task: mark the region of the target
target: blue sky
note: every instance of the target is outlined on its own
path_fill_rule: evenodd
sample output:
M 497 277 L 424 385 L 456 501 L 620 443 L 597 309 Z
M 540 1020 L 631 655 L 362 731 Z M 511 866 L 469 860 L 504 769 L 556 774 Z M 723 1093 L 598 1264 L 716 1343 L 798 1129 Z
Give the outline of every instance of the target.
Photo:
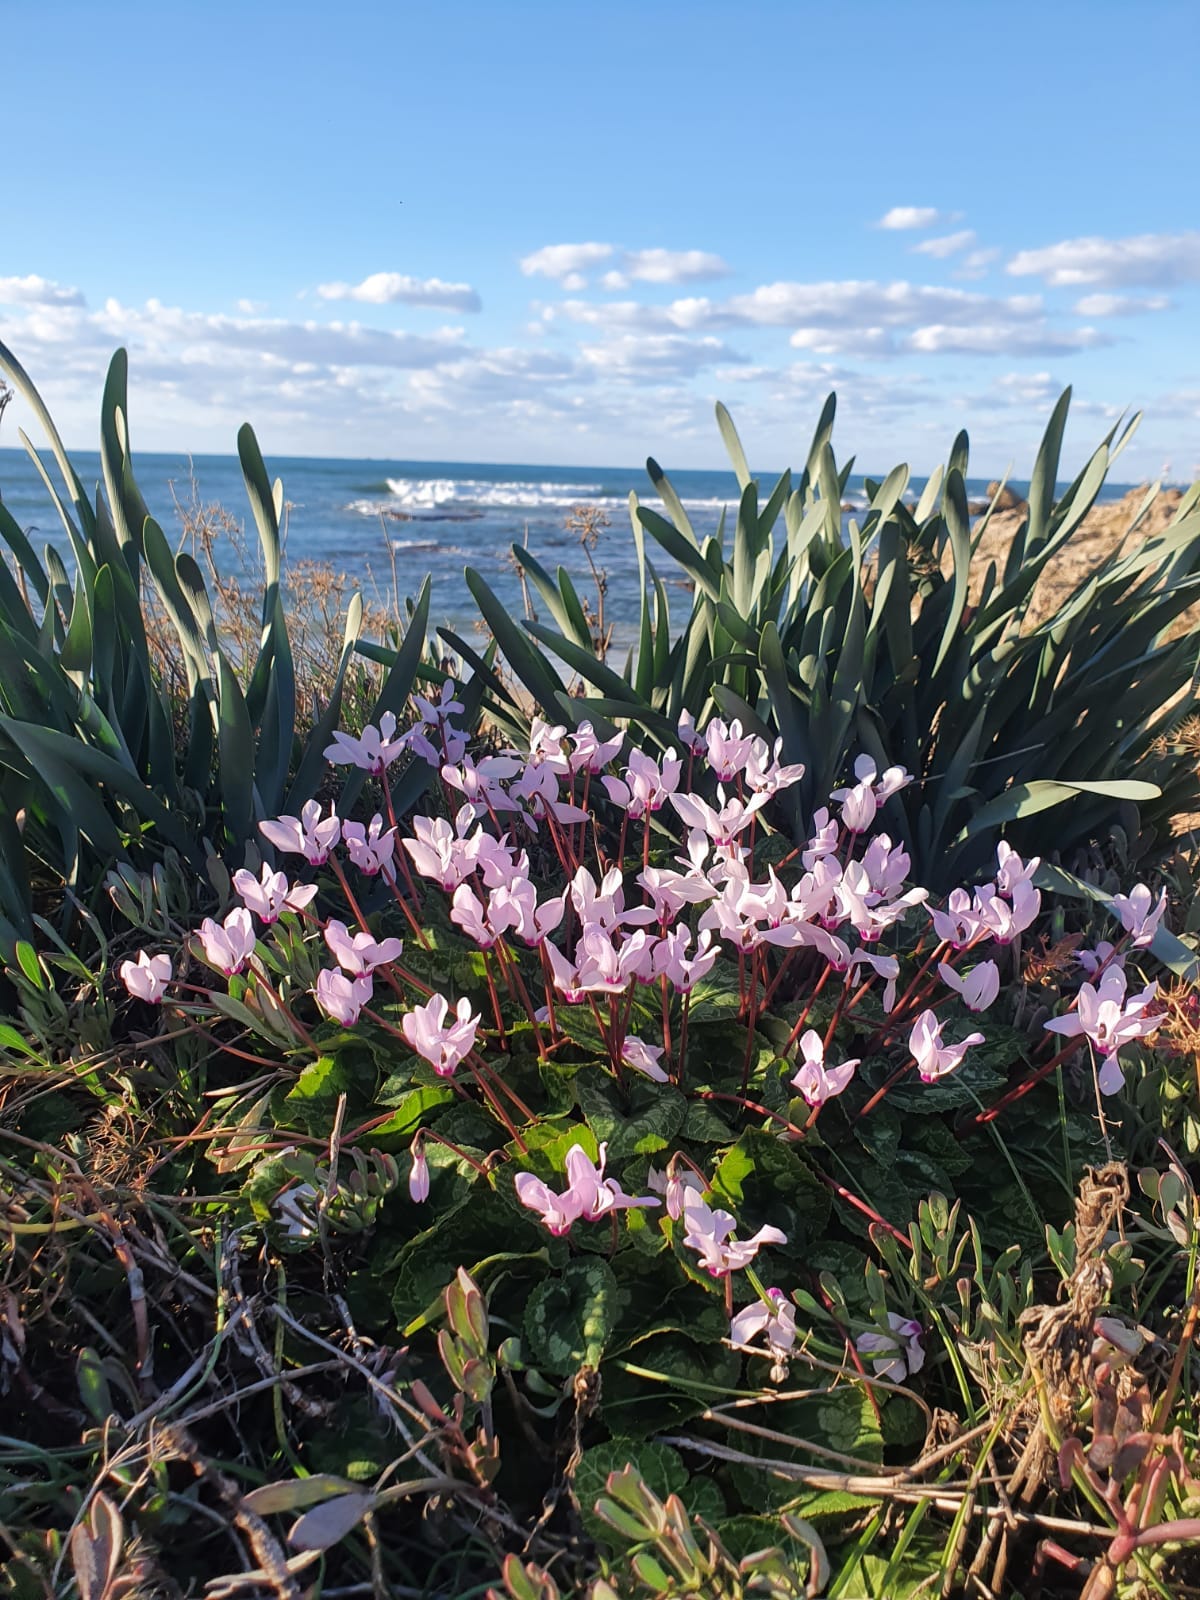
M 6 60 L 0 332 L 39 383 L 71 445 L 94 446 L 102 371 L 115 344 L 130 347 L 134 446 L 227 452 L 242 419 L 253 420 L 268 453 L 604 464 L 656 457 L 680 467 L 720 460 L 712 401 L 725 400 L 759 461 L 779 467 L 800 457 L 824 394 L 839 391 L 839 448 L 868 468 L 906 458 L 919 471 L 942 458 L 956 429 L 969 427 L 977 471 L 1025 474 L 1050 403 L 1067 382 L 1078 397 L 1069 443 L 1081 454 L 1130 406 L 1148 414 L 1118 476 L 1200 471 L 1200 167 L 1192 79 L 1200 38 L 1200 7 L 1192 4 L 1005 0 L 688 3 L 677 0 L 394 4 L 46 3 L 0 5 Z M 16 405 L 5 416 L 0 443 L 16 443 Z

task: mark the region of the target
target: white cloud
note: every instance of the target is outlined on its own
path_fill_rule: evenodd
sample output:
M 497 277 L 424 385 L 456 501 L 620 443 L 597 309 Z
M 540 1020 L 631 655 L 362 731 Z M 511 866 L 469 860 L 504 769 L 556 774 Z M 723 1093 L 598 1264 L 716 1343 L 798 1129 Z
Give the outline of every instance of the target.
M 1092 235 L 1065 241 L 1047 247 L 1020 251 L 1007 265 L 1008 273 L 1015 276 L 1040 275 L 1050 286 L 1096 286 L 1165 285 L 1200 280 L 1200 232 L 1193 231 L 1174 234 L 1146 234 L 1114 240 Z
M 627 377 L 650 376 L 687 376 L 717 364 L 739 364 L 744 359 L 722 341 L 714 337 L 692 339 L 676 334 L 642 336 L 623 333 L 600 344 L 583 344 L 578 351 L 581 359 L 593 368 L 613 376 Z
M 548 245 L 520 259 L 521 272 L 527 276 L 539 275 L 556 280 L 574 277 L 608 259 L 614 254 L 614 247 L 608 243 L 590 242 L 586 243 Z
M 622 259 L 622 275 L 625 280 L 664 284 L 673 284 L 712 279 L 731 275 L 731 268 L 719 255 L 699 250 L 672 251 L 660 248 L 624 252 Z M 626 287 L 625 281 L 612 286 L 619 288 Z
M 889 355 L 894 351 L 893 337 L 890 330 L 877 326 L 841 329 L 799 328 L 792 333 L 789 342 L 793 348 L 809 350 L 821 355 L 848 354 L 864 356 Z
M 819 329 L 905 328 L 927 323 L 1020 323 L 1042 320 L 1045 309 L 1040 295 L 997 297 L 947 286 L 912 285 L 904 280 L 885 284 L 869 280 L 836 280 L 811 283 L 783 282 L 759 286 L 751 292 L 721 301 L 702 296 L 679 298 L 665 305 L 651 305 L 631 300 L 600 302 L 572 300 L 541 308 L 544 321 L 566 320 L 612 331 L 706 331 L 742 327 L 789 327 L 804 332 Z
M 469 284 L 443 282 L 439 278 L 421 279 L 393 272 L 377 272 L 354 284 L 335 282 L 319 285 L 317 292 L 322 299 L 333 301 L 348 300 L 377 305 L 397 303 L 477 313 L 481 308 L 480 296 Z
M 1017 322 L 1039 318 L 1044 310 L 1040 295 L 997 298 L 954 288 L 897 281 L 885 284 L 868 280 L 843 280 L 812 283 L 783 282 L 761 286 L 749 294 L 730 298 L 726 308 L 733 320 L 765 325 L 797 325 L 801 327 L 855 327 L 878 325 L 897 326 L 926 321 L 972 323 L 980 320 Z
M 77 288 L 64 286 L 34 273 L 23 277 L 9 276 L 0 278 L 0 304 L 15 305 L 34 305 L 82 307 L 86 303 L 83 294 Z
M 924 240 L 911 247 L 915 253 L 926 255 L 936 259 L 945 259 L 965 249 L 976 241 L 975 231 L 968 229 Z
M 245 315 L 257 315 L 266 309 L 266 303 L 242 297 L 236 301 L 236 310 Z
M 1172 302 L 1165 296 L 1142 297 L 1117 295 L 1105 293 L 1095 293 L 1083 297 L 1076 302 L 1073 308 L 1076 314 L 1087 317 L 1108 317 L 1166 310 Z
M 1016 328 L 1008 324 L 969 324 L 953 326 L 936 324 L 916 328 L 904 342 L 907 349 L 927 354 L 967 353 L 981 355 L 1038 355 L 1068 352 L 1111 344 L 1111 337 L 1093 328 L 1058 330 L 1051 328 L 1044 322 Z
M 246 318 L 188 312 L 151 299 L 141 308 L 127 307 L 111 297 L 90 320 L 95 328 L 112 340 L 138 340 L 153 352 L 168 352 L 185 365 L 220 365 L 232 350 L 249 363 L 314 363 L 324 367 L 370 367 L 404 369 L 428 366 L 453 357 L 462 347 L 462 330 L 445 328 L 427 336 L 369 328 L 354 322 L 291 322 L 281 319 Z
M 875 226 L 887 230 L 908 230 L 926 228 L 941 222 L 951 220 L 947 215 L 936 208 L 928 207 L 896 206 L 889 209 L 879 220 Z
M 1000 253 L 999 248 L 989 247 L 969 252 L 955 267 L 952 276 L 961 280 L 973 280 L 983 277 L 991 263 L 997 259 Z

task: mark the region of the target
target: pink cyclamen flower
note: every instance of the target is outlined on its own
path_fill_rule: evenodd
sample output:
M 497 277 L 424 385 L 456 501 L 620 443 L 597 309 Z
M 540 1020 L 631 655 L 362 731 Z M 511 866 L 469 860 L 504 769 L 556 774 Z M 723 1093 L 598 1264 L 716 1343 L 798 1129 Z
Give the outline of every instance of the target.
M 770 797 L 766 792 L 753 794 L 750 800 L 744 803 L 736 797 L 727 798 L 722 785 L 717 785 L 718 810 L 696 795 L 673 793 L 669 797 L 671 803 L 689 829 L 702 831 L 719 847 L 732 846 L 737 836 L 747 828 L 756 812 L 766 805 Z
M 824 1044 L 821 1036 L 816 1030 L 808 1029 L 800 1038 L 801 1065 L 791 1082 L 810 1106 L 819 1107 L 829 1099 L 842 1093 L 852 1080 L 861 1058 L 852 1058 L 836 1067 L 826 1068 L 824 1061 Z
M 938 971 L 943 982 L 961 996 L 969 1009 L 974 1012 L 982 1011 L 992 1004 L 999 994 L 1000 984 L 998 967 L 994 961 L 988 960 L 979 964 L 966 974 L 961 974 L 946 963 L 939 964 Z
M 323 969 L 318 972 L 313 992 L 320 1008 L 328 1017 L 349 1027 L 357 1024 L 362 1008 L 372 999 L 374 982 L 368 972 L 350 976 L 339 970 Z
M 1076 952 L 1075 960 L 1090 977 L 1095 977 L 1097 973 L 1111 965 L 1124 967 L 1124 957 L 1110 942 L 1101 940 L 1097 944 L 1094 949 L 1082 948 Z
M 1111 903 L 1125 930 L 1133 936 L 1131 942 L 1134 948 L 1150 946 L 1167 906 L 1167 892 L 1165 888 L 1161 891 L 1157 903 L 1153 902 L 1150 889 L 1145 884 L 1136 884 L 1127 896 L 1122 894 L 1114 895 Z
M 984 924 L 972 908 L 972 901 L 969 892 L 961 887 L 950 891 L 944 912 L 930 907 L 929 912 L 938 939 L 949 943 L 956 949 L 966 948 L 983 930 Z
M 409 1190 L 412 1200 L 416 1203 L 423 1203 L 428 1197 L 430 1190 L 430 1173 L 428 1160 L 425 1154 L 423 1141 L 419 1133 L 414 1139 L 411 1148 L 411 1167 L 409 1179 Z
M 403 951 L 403 943 L 399 938 L 389 937 L 377 942 L 369 932 L 360 931 L 351 936 L 346 923 L 331 918 L 324 930 L 325 942 L 340 967 L 352 975 L 369 974 L 377 967 L 397 960 Z
M 388 881 L 394 881 L 396 873 L 395 860 L 395 846 L 396 830 L 392 828 L 384 831 L 382 815 L 376 813 L 365 828 L 361 823 L 347 822 L 342 828 L 342 839 L 353 862 L 364 874 L 372 876 L 382 873 Z
M 631 753 L 623 779 L 605 776 L 602 780 L 610 799 L 635 819 L 660 810 L 667 799 L 678 787 L 683 766 L 672 750 L 667 751 L 660 766 L 651 756 L 635 749 Z
M 770 1287 L 766 1292 L 771 1304 L 759 1300 L 744 1308 L 731 1319 L 729 1340 L 736 1345 L 748 1345 L 765 1331 L 769 1353 L 779 1363 L 794 1346 L 796 1338 L 796 1308 L 779 1287 Z
M 313 866 L 323 865 L 341 837 L 341 820 L 332 810 L 327 818 L 321 818 L 321 808 L 317 800 L 310 800 L 303 805 L 299 817 L 285 815 L 273 820 L 260 821 L 259 830 L 275 848 L 285 852 L 301 854 Z
M 596 1220 L 622 1209 L 656 1207 L 662 1203 L 654 1196 L 632 1197 L 624 1193 L 617 1181 L 604 1176 L 607 1145 L 600 1143 L 597 1163 L 593 1163 L 580 1144 L 573 1145 L 566 1156 L 567 1189 L 559 1195 L 532 1173 L 519 1173 L 515 1179 L 515 1189 L 519 1200 L 526 1207 L 537 1212 L 550 1232 L 556 1235 L 566 1234 L 576 1220 Z
M 322 752 L 331 763 L 339 765 L 353 765 L 378 776 L 383 775 L 388 767 L 404 750 L 408 741 L 408 734 L 395 737 L 396 716 L 388 711 L 381 718 L 378 727 L 369 725 L 364 728 L 361 737 L 356 738 L 340 730 L 334 733 L 332 743 Z
M 683 1217 L 685 1228 L 684 1243 L 699 1253 L 702 1264 L 712 1277 L 723 1277 L 750 1264 L 763 1244 L 786 1243 L 788 1238 L 780 1229 L 765 1225 L 747 1240 L 738 1240 L 733 1236 L 738 1222 L 731 1214 L 721 1209 L 713 1210 L 691 1190 L 684 1196 Z
M 450 1078 L 474 1047 L 480 1014 L 472 1015 L 469 999 L 459 999 L 454 1015 L 456 1020 L 448 1024 L 449 1003 L 443 995 L 435 994 L 425 1005 L 415 1007 L 402 1018 L 401 1026 L 405 1039 L 413 1050 L 430 1064 L 438 1075 Z
M 1081 985 L 1075 1011 L 1046 1022 L 1045 1029 L 1069 1037 L 1086 1036 L 1103 1056 L 1098 1079 L 1101 1091 L 1106 1094 L 1117 1093 L 1124 1083 L 1117 1056 L 1122 1045 L 1155 1032 L 1163 1019 L 1159 1016 L 1146 1016 L 1146 1009 L 1157 994 L 1157 983 L 1152 983 L 1135 995 L 1126 996 L 1126 973 L 1114 964 L 1106 969 L 1095 986 L 1086 982 Z
M 647 1188 L 665 1197 L 665 1208 L 668 1216 L 673 1220 L 678 1220 L 682 1216 L 685 1204 L 690 1196 L 701 1197 L 705 1191 L 705 1183 L 695 1172 L 686 1168 L 672 1176 L 670 1167 L 664 1170 L 651 1167 L 647 1179 Z
M 587 772 L 594 775 L 598 774 L 618 756 L 624 740 L 620 733 L 610 740 L 602 741 L 596 733 L 590 720 L 579 724 L 570 737 L 572 749 L 568 759 L 568 768 L 571 773 Z
M 145 950 L 140 950 L 135 960 L 125 960 L 120 965 L 119 976 L 129 994 L 134 998 L 153 1004 L 161 1003 L 166 986 L 172 981 L 173 969 L 170 957 L 163 952 L 150 957 Z
M 1003 894 L 1011 896 L 1020 882 L 1030 882 L 1041 861 L 1041 857 L 1033 857 L 1026 862 L 1002 839 L 997 846 L 997 859 L 998 863 L 997 884 Z
M 706 727 L 704 738 L 708 763 L 717 778 L 723 782 L 731 781 L 740 773 L 745 772 L 752 754 L 753 738 L 744 734 L 740 720 L 736 719 L 728 725 L 720 718 L 712 718 Z
M 233 874 L 232 882 L 245 906 L 266 925 L 272 925 L 284 910 L 302 910 L 318 893 L 317 885 L 291 885 L 283 872 L 273 872 L 265 862 L 258 879 L 244 867 Z
M 205 918 L 198 931 L 206 960 L 228 977 L 241 973 L 255 947 L 255 935 L 250 911 L 244 907 L 238 907 L 227 915 L 221 925 L 210 918 Z
M 895 1004 L 900 961 L 895 957 L 882 955 L 860 948 L 850 958 L 847 970 L 847 984 L 856 980 L 861 967 L 867 966 L 885 980 L 882 1002 L 884 1012 L 890 1012 Z
M 960 1066 L 968 1048 L 972 1045 L 985 1042 L 985 1036 L 978 1032 L 973 1032 L 957 1044 L 944 1044 L 941 1035 L 941 1026 L 932 1010 L 926 1009 L 919 1014 L 909 1035 L 909 1048 L 916 1061 L 922 1082 L 932 1082 L 954 1071 Z
M 665 1048 L 647 1044 L 637 1037 L 629 1036 L 624 1041 L 621 1057 L 623 1063 L 652 1080 L 661 1083 L 669 1081 L 668 1075 L 660 1064 Z
M 480 826 L 470 832 L 474 817 L 474 809 L 468 805 L 458 809 L 453 827 L 443 818 L 416 817 L 412 819 L 413 837 L 402 838 L 401 844 L 409 855 L 418 873 L 433 880 L 446 892 L 451 892 L 473 872 L 479 863 L 484 837 Z
M 1026 879 L 1017 879 L 1008 901 L 1002 897 L 994 885 L 981 885 L 976 889 L 974 897 L 974 911 L 981 925 L 989 931 L 998 944 L 1007 944 L 1034 921 L 1040 909 L 1041 895 Z
M 803 763 L 782 765 L 780 759 L 783 742 L 781 738 L 776 740 L 772 750 L 762 738 L 755 738 L 752 742 L 751 753 L 745 769 L 745 780 L 748 787 L 755 793 L 772 796 L 792 786 L 802 778 L 806 769 Z
M 924 1366 L 925 1354 L 920 1341 L 921 1325 L 914 1320 L 902 1318 L 895 1313 L 888 1313 L 889 1332 L 869 1332 L 857 1337 L 855 1344 L 859 1353 L 873 1356 L 872 1365 L 877 1376 L 891 1383 L 900 1384 L 911 1374 L 918 1372 Z

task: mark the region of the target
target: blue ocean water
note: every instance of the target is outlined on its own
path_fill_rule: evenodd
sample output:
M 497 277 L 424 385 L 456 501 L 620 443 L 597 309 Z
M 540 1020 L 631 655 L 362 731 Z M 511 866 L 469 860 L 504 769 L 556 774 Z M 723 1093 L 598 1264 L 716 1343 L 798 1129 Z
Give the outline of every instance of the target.
M 469 631 L 477 615 L 463 578 L 465 566 L 477 568 L 515 616 L 525 614 L 520 584 L 512 562 L 512 545 L 525 545 L 550 572 L 563 565 L 585 598 L 594 599 L 594 588 L 578 535 L 563 526 L 574 506 L 594 507 L 610 518 L 593 558 L 609 577 L 605 613 L 625 639 L 638 614 L 636 557 L 629 527 L 628 493 L 635 490 L 642 504 L 663 510 L 645 471 L 637 468 L 580 468 L 455 462 L 278 458 L 267 461 L 270 474 L 282 478 L 287 506 L 286 556 L 328 563 L 362 586 L 365 594 L 385 600 L 397 585 L 401 597 L 415 594 L 427 572 L 433 579 L 432 621 Z M 202 504 L 219 504 L 243 522 L 251 549 L 257 545 L 237 457 L 138 453 L 134 468 L 146 502 L 174 544 L 183 536 L 176 499 L 187 504 L 194 492 Z M 24 450 L 0 449 L 0 498 L 36 546 L 49 539 L 66 554 L 66 543 L 55 507 Z M 699 535 L 715 532 L 724 507 L 731 530 L 739 495 L 732 471 L 667 471 Z M 690 603 L 673 563 L 648 539 L 648 552 L 664 578 L 678 585 L 680 612 Z M 71 452 L 74 467 L 88 487 L 101 481 L 100 459 L 96 453 Z M 847 485 L 846 506 L 865 506 L 864 477 L 855 475 Z M 983 499 L 987 480 L 969 480 L 968 495 Z M 1109 483 L 1102 498 L 1119 498 L 1130 486 Z M 762 473 L 759 480 L 765 496 L 778 474 Z M 59 477 L 48 452 L 42 457 L 53 481 Z M 910 485 L 914 500 L 926 482 L 918 476 Z

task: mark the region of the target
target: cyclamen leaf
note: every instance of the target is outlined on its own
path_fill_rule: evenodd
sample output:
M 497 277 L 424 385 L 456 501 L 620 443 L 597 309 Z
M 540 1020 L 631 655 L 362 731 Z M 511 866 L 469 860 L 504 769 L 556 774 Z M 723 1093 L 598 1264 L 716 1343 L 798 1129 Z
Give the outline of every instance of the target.
M 548 1371 L 566 1376 L 584 1366 L 597 1367 L 617 1320 L 621 1296 L 615 1275 L 607 1262 L 591 1258 L 571 1261 L 559 1278 L 539 1283 L 530 1296 L 525 1310 L 524 1333 L 533 1362 Z

